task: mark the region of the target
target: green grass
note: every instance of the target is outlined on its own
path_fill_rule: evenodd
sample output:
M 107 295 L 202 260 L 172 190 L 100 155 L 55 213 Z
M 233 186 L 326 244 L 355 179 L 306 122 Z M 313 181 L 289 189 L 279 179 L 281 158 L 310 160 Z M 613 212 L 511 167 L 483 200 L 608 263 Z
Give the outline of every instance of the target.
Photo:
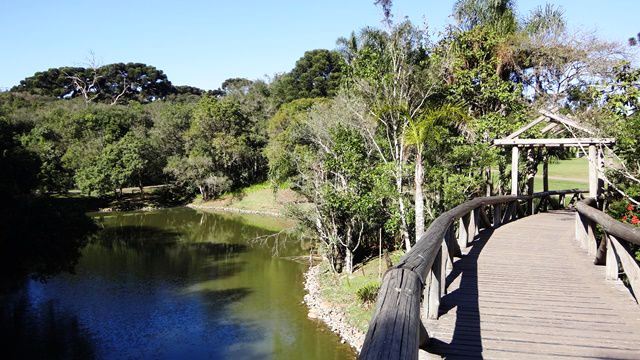
M 549 164 L 549 190 L 581 189 L 588 190 L 588 161 L 584 158 L 551 161 Z M 543 190 L 542 163 L 540 164 L 535 178 L 534 189 L 537 192 Z M 497 169 L 492 169 L 494 182 L 498 182 L 497 175 Z M 507 166 L 507 172 L 510 172 L 510 166 Z
M 549 163 L 549 177 L 556 177 L 574 179 L 578 182 L 588 183 L 588 161 L 584 158 L 573 158 L 575 159 L 560 160 L 554 161 Z M 538 167 L 538 174 L 542 175 L 542 163 Z
M 299 206 L 301 202 L 304 202 L 304 198 L 288 188 L 286 184 L 279 186 L 275 191 L 270 182 L 262 182 L 237 191 L 227 193 L 215 199 L 205 202 L 199 197 L 193 202 L 194 205 L 219 209 L 226 208 L 239 210 L 252 211 L 264 213 L 285 214 L 287 207 L 293 205 Z
M 340 308 L 345 313 L 348 323 L 363 332 L 366 332 L 370 320 L 375 309 L 375 303 L 364 304 L 359 300 L 356 294 L 359 289 L 368 284 L 380 281 L 379 276 L 379 265 L 378 258 L 374 258 L 355 270 L 353 274 L 337 274 L 332 272 L 329 268 L 329 264 L 325 262 L 320 266 L 323 266 L 319 279 L 321 286 L 321 295 L 324 301 L 328 302 L 334 307 Z M 404 253 L 403 251 L 396 251 L 390 254 L 391 261 L 396 264 Z M 386 270 L 384 259 L 382 261 L 381 274 L 383 275 Z
M 558 190 L 564 190 L 575 189 L 588 190 L 588 184 L 583 182 L 579 182 L 568 180 L 563 180 L 549 179 L 549 191 Z M 543 191 L 543 182 L 542 177 L 536 177 L 534 184 L 534 191 L 539 192 Z

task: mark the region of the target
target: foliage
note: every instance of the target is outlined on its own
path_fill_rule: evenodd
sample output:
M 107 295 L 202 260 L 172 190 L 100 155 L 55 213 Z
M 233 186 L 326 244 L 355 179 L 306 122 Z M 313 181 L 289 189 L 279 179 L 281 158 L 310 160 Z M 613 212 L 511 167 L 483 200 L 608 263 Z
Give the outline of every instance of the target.
M 272 85 L 273 96 L 277 99 L 278 105 L 302 98 L 328 97 L 336 94 L 341 82 L 345 68 L 344 61 L 338 52 L 321 49 L 306 52 L 296 63 L 294 68 L 289 72 L 277 78 Z
M 170 82 L 162 71 L 146 64 L 136 63 L 117 63 L 98 67 L 92 65 L 88 68 L 78 67 L 69 67 L 53 68 L 46 71 L 39 72 L 21 81 L 19 85 L 15 86 L 12 91 L 29 93 L 60 98 L 70 98 L 82 96 L 88 101 L 99 101 L 113 104 L 120 103 L 126 103 L 133 100 L 140 102 L 147 102 L 163 98 L 177 90 L 173 88 Z M 182 92 L 189 89 L 181 88 Z
M 356 294 L 357 298 L 364 304 L 372 304 L 376 300 L 380 287 L 380 282 L 370 282 L 357 289 Z

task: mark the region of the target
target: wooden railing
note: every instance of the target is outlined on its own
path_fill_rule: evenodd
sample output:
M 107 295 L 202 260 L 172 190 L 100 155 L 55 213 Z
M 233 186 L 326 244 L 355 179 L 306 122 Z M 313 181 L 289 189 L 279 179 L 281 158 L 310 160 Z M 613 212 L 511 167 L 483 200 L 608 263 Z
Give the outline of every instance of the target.
M 622 272 L 626 277 L 637 303 L 640 295 L 640 268 L 634 257 L 629 251 L 628 242 L 640 246 L 640 228 L 618 221 L 594 207 L 596 201 L 592 198 L 576 203 L 576 238 L 587 252 L 594 257 L 594 263 L 598 265 L 606 265 L 606 280 L 618 280 Z
M 460 205 L 444 213 L 433 221 L 425 233 L 408 253 L 397 264 L 386 272 L 377 298 L 376 307 L 360 355 L 360 359 L 417 359 L 419 348 L 424 348 L 428 340 L 428 334 L 422 322 L 421 313 L 425 319 L 437 319 L 440 301 L 446 290 L 445 280 L 452 267 L 454 256 L 460 256 L 467 252 L 467 247 L 481 230 L 497 227 L 507 222 L 545 210 L 550 206 L 556 208 L 565 208 L 566 195 L 571 195 L 569 203 L 576 203 L 586 191 L 575 190 L 552 191 L 523 196 L 512 195 L 475 198 Z M 557 195 L 557 201 L 551 199 Z

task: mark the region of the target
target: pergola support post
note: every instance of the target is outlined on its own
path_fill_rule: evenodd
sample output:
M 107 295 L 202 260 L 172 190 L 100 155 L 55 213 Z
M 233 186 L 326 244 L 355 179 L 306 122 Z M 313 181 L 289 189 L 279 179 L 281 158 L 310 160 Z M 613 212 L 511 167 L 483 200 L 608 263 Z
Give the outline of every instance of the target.
M 519 149 L 517 146 L 513 146 L 512 149 L 511 175 L 511 194 L 514 195 L 518 195 L 518 165 L 519 153 Z
M 543 191 L 545 192 L 549 191 L 548 166 L 549 154 L 546 148 L 543 149 L 544 152 L 543 157 Z
M 589 197 L 597 198 L 598 194 L 598 165 L 599 161 L 596 147 L 593 143 L 588 148 L 589 184 Z

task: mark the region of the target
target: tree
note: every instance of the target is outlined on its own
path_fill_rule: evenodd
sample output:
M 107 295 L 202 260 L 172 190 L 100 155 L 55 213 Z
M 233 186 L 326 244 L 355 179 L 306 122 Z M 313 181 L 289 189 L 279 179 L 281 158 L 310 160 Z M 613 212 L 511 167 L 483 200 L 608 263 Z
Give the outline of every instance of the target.
M 304 56 L 297 61 L 294 68 L 290 72 L 276 78 L 272 85 L 272 91 L 279 105 L 297 99 L 303 98 L 326 97 L 334 96 L 339 88 L 345 69 L 345 65 L 344 61 L 338 52 L 320 49 L 305 52 Z
M 96 160 L 94 164 L 80 169 L 77 174 L 76 180 L 80 189 L 84 192 L 89 194 L 94 193 L 101 195 L 113 191 L 114 193 L 119 189 L 122 195 L 122 188 L 129 185 L 133 185 L 138 186 L 142 194 L 143 186 L 143 181 L 147 164 L 149 163 L 148 156 L 148 148 L 146 142 L 140 137 L 130 132 L 116 142 L 107 145 Z
M 423 191 L 424 175 L 424 170 L 423 155 L 425 151 L 430 151 L 434 153 L 439 154 L 443 152 L 438 146 L 442 141 L 444 136 L 449 136 L 447 126 L 454 127 L 467 121 L 468 116 L 461 107 L 450 104 L 444 105 L 428 109 L 420 115 L 419 119 L 410 121 L 406 135 L 406 139 L 407 145 L 415 147 L 414 195 L 415 217 L 415 238 L 417 242 L 424 233 L 425 220 L 424 213 L 424 195 Z
M 304 98 L 295 100 L 280 107 L 274 116 L 270 118 L 267 127 L 269 142 L 266 147 L 264 152 L 269 164 L 269 179 L 275 183 L 284 183 L 297 175 L 299 170 L 296 163 L 296 146 L 305 145 L 309 143 L 307 130 L 309 114 L 313 107 L 328 101 L 322 98 L 308 99 Z
M 164 171 L 172 176 L 176 181 L 177 185 L 187 189 L 193 187 L 197 188 L 203 200 L 206 201 L 218 196 L 230 188 L 231 184 L 227 177 L 216 173 L 214 162 L 210 157 L 204 156 L 191 155 L 185 158 L 177 157 L 171 157 Z
M 114 105 L 120 103 L 126 103 L 133 100 L 144 103 L 164 98 L 175 91 L 171 83 L 163 72 L 155 67 L 140 63 L 121 63 L 111 64 L 99 67 L 94 63 L 87 68 L 81 67 L 69 67 L 53 68 L 36 74 L 21 81 L 19 85 L 12 88 L 12 92 L 23 92 L 60 98 L 67 98 L 82 97 L 86 103 L 97 101 Z
M 515 2 L 512 0 L 457 0 L 454 6 L 454 17 L 462 30 L 470 30 L 478 26 L 488 26 L 502 35 L 515 32 L 517 28 L 517 22 L 515 16 Z
M 293 187 L 311 201 L 310 207 L 294 210 L 294 215 L 304 227 L 307 234 L 313 234 L 313 239 L 318 241 L 334 270 L 352 272 L 357 253 L 368 254 L 372 243 L 377 244 L 378 231 L 389 221 L 387 201 L 390 197 L 382 189 L 389 182 L 382 180 L 385 170 L 379 164 L 367 140 L 354 125 L 359 124 L 348 111 L 342 97 L 335 100 L 317 99 L 300 99 L 283 106 L 270 122 L 270 130 L 275 136 L 276 141 L 269 154 L 270 173 L 282 177 L 274 180 L 293 181 Z M 293 175 L 287 177 L 283 175 L 289 173 Z
M 393 169 L 396 192 L 396 205 L 398 209 L 401 235 L 407 250 L 411 247 L 408 216 L 409 211 L 405 197 L 405 174 L 408 160 L 407 155 L 406 133 L 411 119 L 417 117 L 425 108 L 428 98 L 435 93 L 439 86 L 438 66 L 431 63 L 426 50 L 428 46 L 423 32 L 416 28 L 409 22 L 403 22 L 389 30 L 387 34 L 379 38 L 384 46 L 378 47 L 375 42 L 369 42 L 359 51 L 350 68 L 352 75 L 349 91 L 357 98 L 365 102 L 363 107 L 351 107 L 361 121 L 361 128 L 369 138 L 380 158 L 389 168 Z

